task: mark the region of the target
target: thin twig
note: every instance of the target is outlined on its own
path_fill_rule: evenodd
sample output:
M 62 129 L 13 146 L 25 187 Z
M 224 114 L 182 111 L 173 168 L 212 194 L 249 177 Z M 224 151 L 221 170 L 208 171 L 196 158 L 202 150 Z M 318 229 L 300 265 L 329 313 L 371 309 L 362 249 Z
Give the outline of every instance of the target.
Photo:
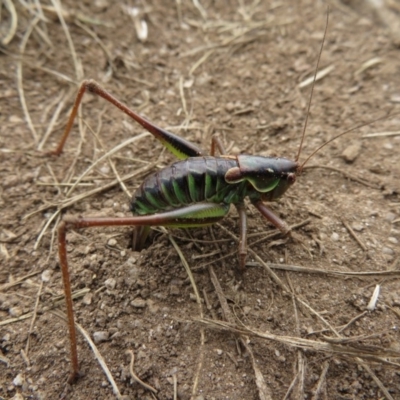
M 9 0 L 4 0 L 4 3 L 9 12 L 11 16 L 11 22 L 9 30 L 5 37 L 2 38 L 1 43 L 3 46 L 7 46 L 11 41 L 15 35 L 15 34 L 17 30 L 18 22 L 18 18 L 17 14 L 13 1 Z
M 146 389 L 156 394 L 157 392 L 157 390 L 151 386 L 142 381 L 134 372 L 133 368 L 134 364 L 134 358 L 135 360 L 134 353 L 132 350 L 127 350 L 126 353 L 129 354 L 130 354 L 131 358 L 129 369 L 131 376 L 134 380 Z
M 342 219 L 341 220 L 341 221 L 346 228 L 350 234 L 359 245 L 362 249 L 362 250 L 367 251 L 367 247 L 364 244 L 358 237 L 355 233 L 354 231 L 348 223 Z
M 107 378 L 113 389 L 113 391 L 116 396 L 118 400 L 124 400 L 115 381 L 103 357 L 92 340 L 90 336 L 86 330 L 79 324 L 75 322 L 75 325 L 77 329 L 82 335 L 85 339 L 91 348 L 95 357 L 103 370 Z M 54 315 L 65 321 L 67 321 L 66 315 L 58 310 L 51 310 L 50 312 Z
M 34 325 L 36 318 L 39 305 L 40 297 L 42 291 L 43 285 L 43 280 L 41 280 L 40 284 L 36 298 L 34 309 L 32 315 L 32 319 L 29 328 L 27 341 L 25 349 L 25 354 L 28 358 L 30 342 L 31 333 L 32 335 Z
M 32 32 L 35 27 L 39 21 L 39 18 L 35 17 L 30 23 L 24 35 L 20 45 L 20 58 L 17 64 L 17 87 L 23 112 L 29 128 L 32 134 L 34 140 L 34 144 L 37 145 L 38 141 L 38 135 L 32 121 L 26 102 L 24 93 L 23 82 L 23 76 L 22 61 L 27 43 Z

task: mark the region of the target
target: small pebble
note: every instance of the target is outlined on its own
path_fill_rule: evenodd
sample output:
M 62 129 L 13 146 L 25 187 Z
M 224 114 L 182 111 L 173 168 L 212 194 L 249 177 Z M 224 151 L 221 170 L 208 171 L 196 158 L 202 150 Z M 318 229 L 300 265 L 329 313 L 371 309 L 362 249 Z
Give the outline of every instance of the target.
M 244 315 L 248 315 L 250 313 L 251 309 L 252 308 L 248 306 L 244 306 L 246 307 L 243 307 L 243 311 Z
M 23 385 L 24 381 L 24 378 L 22 374 L 21 373 L 19 374 L 14 378 L 13 383 L 14 386 L 19 386 L 19 387 Z
M 133 307 L 138 308 L 144 308 L 146 305 L 146 301 L 142 299 L 138 298 L 135 299 L 130 303 Z
M 107 279 L 104 283 L 105 287 L 109 290 L 111 290 L 115 289 L 117 281 L 116 283 L 116 280 L 114 278 L 111 278 Z
M 11 339 L 11 335 L 8 333 L 7 333 L 2 337 L 2 341 L 6 341 L 6 342 L 10 340 Z
M 90 293 L 86 293 L 83 298 L 83 300 L 82 300 L 85 305 L 90 305 L 92 302 L 93 295 Z
M 364 228 L 362 224 L 360 223 L 354 222 L 352 225 L 352 229 L 359 232 L 363 230 Z
M 393 144 L 389 142 L 386 142 L 383 146 L 384 149 L 391 150 L 393 149 Z
M 342 156 L 346 162 L 351 163 L 353 163 L 358 156 L 359 156 L 361 149 L 361 142 L 357 141 L 349 146 L 342 152 Z
M 398 244 L 398 239 L 395 237 L 390 237 L 389 236 L 388 241 L 393 244 Z
M 396 214 L 391 212 L 389 212 L 385 215 L 385 219 L 389 222 L 391 222 L 396 219 Z
M 98 331 L 93 333 L 93 339 L 96 344 L 103 342 L 108 340 L 109 336 L 109 333 L 106 331 Z
M 400 103 L 400 94 L 394 94 L 390 96 L 390 101 L 394 103 Z
M 382 254 L 393 255 L 394 253 L 394 252 L 392 248 L 388 247 L 383 247 L 382 252 L 384 253 Z
M 117 243 L 117 240 L 113 238 L 112 238 L 108 240 L 107 244 L 112 247 L 115 247 Z
M 17 307 L 13 307 L 9 308 L 9 313 L 11 317 L 18 317 L 22 315 L 22 309 L 20 307 L 16 306 Z
M 235 155 L 239 155 L 241 153 L 241 149 L 237 146 L 233 146 L 231 150 L 230 154 Z
M 41 275 L 41 280 L 44 282 L 49 282 L 52 275 L 52 271 L 48 269 L 47 269 L 43 271 Z
M 333 232 L 331 236 L 331 240 L 336 242 L 337 241 L 339 240 L 339 234 L 335 232 Z
M 220 349 L 216 349 L 217 355 L 219 355 L 219 356 L 223 354 L 223 351 Z

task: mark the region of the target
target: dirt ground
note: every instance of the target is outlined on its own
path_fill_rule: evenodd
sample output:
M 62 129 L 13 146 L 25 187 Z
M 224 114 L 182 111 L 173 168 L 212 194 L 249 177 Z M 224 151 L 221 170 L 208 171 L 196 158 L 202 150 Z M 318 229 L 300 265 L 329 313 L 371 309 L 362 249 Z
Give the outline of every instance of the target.
M 81 378 L 73 386 L 66 383 L 71 366 L 62 284 L 57 252 L 56 227 L 62 214 L 114 216 L 129 215 L 129 196 L 147 175 L 175 160 L 152 136 L 131 142 L 87 171 L 94 162 L 116 146 L 145 132 L 140 126 L 105 101 L 88 94 L 84 97 L 80 127 L 76 124 L 60 158 L 44 155 L 57 145 L 82 78 L 92 78 L 150 120 L 209 150 L 211 134 L 218 133 L 231 154 L 276 155 L 295 159 L 299 147 L 311 86 L 306 83 L 314 72 L 326 22 L 325 1 L 132 1 L 125 3 L 101 0 L 63 3 L 63 23 L 53 2 L 41 2 L 41 10 L 16 4 L 16 34 L 0 48 L 0 150 L 0 228 L 0 399 L 33 399 L 176 399 L 400 399 L 400 246 L 400 47 L 392 21 L 400 21 L 398 2 L 383 13 L 356 2 L 332 1 L 326 38 L 319 69 L 324 74 L 315 87 L 301 161 L 328 140 L 354 126 L 385 116 L 336 140 L 312 158 L 306 168 L 293 187 L 272 209 L 293 228 L 293 238 L 284 238 L 249 205 L 249 257 L 245 272 L 239 271 L 237 256 L 238 215 L 234 209 L 222 222 L 211 229 L 171 230 L 166 233 L 156 228 L 147 247 L 139 253 L 130 248 L 132 228 L 102 228 L 68 232 L 68 247 L 76 320 L 95 343 L 116 384 L 113 388 L 82 334 L 78 333 Z M 0 35 L 4 39 L 12 27 L 10 11 L 3 5 Z M 148 390 L 131 376 L 129 349 L 135 354 L 134 373 L 156 391 Z M 376 307 L 367 308 L 377 284 L 381 287 Z M 183 265 L 183 256 L 192 271 L 193 285 Z M 126 192 L 116 179 L 116 175 L 125 179 Z

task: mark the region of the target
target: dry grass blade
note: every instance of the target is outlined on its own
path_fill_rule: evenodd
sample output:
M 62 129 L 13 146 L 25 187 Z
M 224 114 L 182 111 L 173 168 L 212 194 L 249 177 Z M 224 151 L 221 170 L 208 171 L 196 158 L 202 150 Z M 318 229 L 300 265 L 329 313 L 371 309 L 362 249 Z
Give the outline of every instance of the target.
M 75 69 L 75 75 L 78 81 L 82 80 L 84 75 L 83 73 L 82 66 L 76 53 L 72 38 L 71 37 L 68 26 L 65 21 L 63 11 L 59 0 L 51 0 L 55 10 L 59 19 L 67 40 Z
M 151 386 L 142 381 L 134 372 L 133 365 L 134 367 L 134 359 L 135 361 L 134 352 L 131 350 L 127 350 L 127 352 L 125 352 L 131 356 L 131 359 L 129 369 L 131 376 L 134 380 L 146 389 L 156 394 L 157 392 L 158 391 Z
M 22 59 L 23 59 L 26 46 L 30 36 L 32 34 L 33 30 L 39 21 L 37 17 L 31 21 L 24 35 L 20 45 L 20 57 L 17 63 L 17 84 L 19 96 L 24 115 L 34 140 L 34 144 L 37 145 L 38 141 L 38 135 L 34 126 L 26 103 L 23 85 Z
M 56 100 L 57 107 L 53 114 L 49 124 L 38 146 L 39 151 L 43 150 L 43 148 L 47 140 L 51 134 L 53 130 L 54 126 L 57 122 L 59 116 L 64 107 L 65 103 L 69 101 L 73 94 L 73 90 L 70 90 L 66 97 L 65 95 L 65 91 L 61 91 L 57 99 Z
M 36 299 L 31 322 L 29 327 L 28 334 L 27 342 L 25 348 L 25 352 L 26 356 L 28 356 L 30 344 L 30 341 L 31 335 L 33 331 L 34 325 L 37 315 L 38 308 L 39 306 L 40 296 L 42 291 L 43 285 L 43 280 L 41 280 Z
M 249 346 L 245 337 L 241 337 L 240 340 L 243 346 L 250 355 L 253 369 L 254 370 L 256 385 L 258 390 L 259 398 L 262 400 L 272 400 L 272 395 L 271 391 L 266 382 L 258 366 L 252 350 L 250 346 Z M 225 295 L 224 294 L 221 286 L 213 268 L 210 264 L 208 268 L 210 277 L 213 284 L 220 304 L 223 311 L 224 316 L 228 323 L 233 324 L 234 320 L 234 316 L 230 309 Z
M 206 20 L 207 18 L 207 13 L 206 11 L 200 3 L 199 0 L 192 0 L 194 6 L 199 12 L 203 19 Z
M 400 131 L 395 131 L 391 132 L 381 132 L 366 134 L 362 136 L 362 138 L 366 138 L 383 137 L 391 137 L 400 136 Z
M 89 345 L 93 352 L 95 357 L 103 370 L 108 380 L 112 387 L 113 391 L 116 396 L 118 400 L 124 400 L 115 381 L 103 357 L 92 340 L 91 340 L 90 336 L 86 330 L 79 324 L 75 322 L 75 325 L 77 329 L 82 335 L 85 339 Z M 66 322 L 67 318 L 65 314 L 57 310 L 52 310 L 51 313 Z
M 348 356 L 352 358 L 358 357 L 390 365 L 400 365 L 396 363 L 386 360 L 386 358 L 395 359 L 400 359 L 400 351 L 395 349 L 375 348 L 371 350 L 370 346 L 359 346 L 355 347 L 329 343 L 296 337 L 276 335 L 259 331 L 255 329 L 241 325 L 232 325 L 226 322 L 207 319 L 198 320 L 196 321 L 211 329 L 216 329 L 237 334 L 254 336 L 260 338 L 277 342 L 288 346 L 305 350 L 327 353 L 332 353 L 341 356 Z
M 51 301 L 51 305 L 46 305 L 40 308 L 40 312 L 43 313 L 51 310 L 65 304 L 65 300 L 64 296 L 55 296 Z M 29 312 L 18 317 L 12 318 L 6 320 L 0 321 L 0 326 L 4 326 L 10 324 L 18 322 L 31 318 L 34 314 L 33 312 Z M 88 289 L 82 289 L 77 291 L 72 294 L 72 298 L 75 299 L 82 297 L 91 290 Z
M 126 140 L 113 148 L 106 153 L 95 161 L 91 163 L 89 167 L 77 178 L 75 179 L 74 183 L 67 193 L 66 196 L 70 196 L 75 189 L 86 175 L 87 175 L 99 164 L 103 161 L 110 158 L 114 154 L 118 152 L 125 147 L 145 137 L 150 136 L 150 133 L 146 132 L 139 135 Z M 129 198 L 130 196 L 128 191 L 128 194 L 125 185 L 121 185 L 125 180 L 121 178 L 117 177 L 116 181 L 123 187 L 125 194 L 126 192 Z
M 12 287 L 16 286 L 24 282 L 28 279 L 41 273 L 41 271 L 36 271 L 34 272 L 33 272 L 20 278 L 15 279 L 14 281 L 7 283 L 4 284 L 0 286 L 0 292 L 6 291 L 7 290 Z
M 177 252 L 180 259 L 190 280 L 192 287 L 196 297 L 196 301 L 198 305 L 201 318 L 203 318 L 203 308 L 199 292 L 195 281 L 190 267 L 180 248 L 172 236 L 173 235 L 168 234 L 168 238 L 174 247 Z M 194 396 L 197 394 L 200 375 L 204 360 L 204 356 L 205 334 L 204 329 L 200 329 L 200 348 L 197 366 L 195 375 L 193 380 L 192 395 Z M 161 228 L 164 233 L 168 233 L 166 229 L 163 227 Z
M 33 215 L 55 207 L 60 211 L 84 199 L 96 194 L 106 191 L 115 186 L 119 184 L 119 180 L 116 179 L 102 186 L 83 193 L 77 195 L 71 198 L 65 199 L 58 203 L 48 204 L 24 216 L 23 219 L 27 219 Z M 132 178 L 140 176 L 147 173 L 156 165 L 152 163 L 135 171 L 135 172 L 125 175 L 121 177 L 121 181 L 125 182 L 131 180 Z
M 318 400 L 321 398 L 322 392 L 326 383 L 326 377 L 329 367 L 330 361 L 326 360 L 323 364 L 322 370 L 319 378 L 318 383 L 313 396 L 311 400 Z
M 315 79 L 314 80 L 314 76 L 308 78 L 301 82 L 298 86 L 300 89 L 308 86 L 314 82 L 322 79 L 335 69 L 335 65 L 331 65 L 319 71 L 318 72 L 315 77 Z
M 356 234 L 349 224 L 345 221 L 342 219 L 341 221 L 346 228 L 350 234 L 358 244 L 361 248 L 363 251 L 367 251 L 367 247 L 365 245 Z
M 372 378 L 377 385 L 385 396 L 387 400 L 395 400 L 381 381 L 368 365 L 360 359 L 356 360 L 360 366 L 361 365 L 367 372 Z
M 56 221 L 55 225 L 57 225 L 60 218 L 61 209 L 59 209 L 55 211 L 46 222 L 44 226 L 41 230 L 35 242 L 34 246 L 34 250 L 36 250 L 38 247 L 42 239 L 48 228 L 55 219 L 56 219 Z
M 16 31 L 17 31 L 18 21 L 18 17 L 13 1 L 9 0 L 4 0 L 5 7 L 6 7 L 10 14 L 11 18 L 11 22 L 9 30 L 5 37 L 2 38 L 1 43 L 3 46 L 7 46 L 11 41 L 15 35 Z
M 269 267 L 273 269 L 283 270 L 297 272 L 305 273 L 318 274 L 329 276 L 346 277 L 353 276 L 357 277 L 368 276 L 400 276 L 400 270 L 374 271 L 369 271 L 357 272 L 349 271 L 329 270 L 325 270 L 300 266 L 286 264 L 282 264 L 268 263 Z M 259 266 L 259 264 L 250 262 L 246 265 L 253 266 Z

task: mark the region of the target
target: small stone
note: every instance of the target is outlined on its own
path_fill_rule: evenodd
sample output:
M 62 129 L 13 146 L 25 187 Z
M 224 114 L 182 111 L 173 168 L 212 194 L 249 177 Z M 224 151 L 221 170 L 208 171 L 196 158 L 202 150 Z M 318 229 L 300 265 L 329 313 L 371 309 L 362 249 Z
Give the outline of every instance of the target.
M 93 333 L 93 339 L 96 344 L 103 342 L 108 340 L 109 336 L 109 333 L 106 331 L 98 331 Z
M 41 280 L 44 282 L 49 282 L 52 275 L 52 271 L 48 269 L 47 269 L 43 271 L 41 275 Z
M 393 255 L 394 253 L 394 252 L 392 248 L 388 247 L 383 247 L 382 252 L 384 253 L 382 254 Z
M 235 104 L 231 102 L 227 103 L 225 106 L 225 110 L 228 112 L 232 112 L 235 108 Z
M 11 398 L 9 399 L 12 400 L 24 400 L 24 396 L 22 394 L 18 393 L 17 393 Z
M 138 298 L 137 298 L 130 302 L 131 306 L 132 306 L 136 308 L 142 308 L 146 307 L 146 301 L 142 299 Z
M 352 225 L 352 229 L 359 232 L 363 230 L 364 228 L 362 224 L 360 223 L 354 222 Z
M 24 383 L 24 378 L 22 374 L 21 373 L 19 374 L 15 377 L 13 381 L 13 385 L 16 386 L 21 387 Z
M 83 298 L 82 300 L 85 305 L 90 305 L 92 302 L 93 295 L 90 293 L 86 293 Z
M 9 308 L 9 313 L 11 317 L 18 317 L 22 315 L 22 309 L 20 307 L 17 306 Z
M 335 232 L 333 232 L 331 236 L 331 240 L 337 242 L 339 239 L 339 234 Z
M 216 349 L 217 355 L 221 356 L 223 353 L 224 352 L 220 349 Z
M 388 150 L 392 150 L 393 148 L 393 144 L 389 142 L 385 142 L 387 143 L 384 143 L 383 148 Z
M 385 215 L 385 219 L 389 222 L 391 222 L 396 219 L 396 214 L 392 213 L 393 212 L 389 212 Z
M 394 103 L 400 103 L 400 94 L 394 94 L 390 96 L 390 101 Z
M 353 163 L 358 156 L 359 156 L 361 149 L 361 143 L 362 142 L 358 141 L 349 146 L 342 152 L 342 156 L 347 163 Z
M 248 306 L 245 306 L 244 305 L 243 310 L 244 315 L 248 315 L 250 313 L 251 309 L 252 308 Z
M 398 244 L 398 239 L 395 237 L 390 237 L 389 236 L 388 241 L 393 244 Z
M 230 154 L 235 155 L 239 155 L 241 153 L 241 149 L 237 146 L 233 146 L 230 152 Z
M 11 335 L 8 333 L 7 333 L 2 337 L 2 341 L 5 341 L 6 342 L 10 340 L 11 339 Z
M 116 280 L 114 278 L 111 278 L 107 279 L 104 283 L 105 287 L 109 290 L 111 290 L 115 289 L 117 281 L 116 283 Z
M 117 243 L 117 240 L 113 238 L 112 238 L 108 240 L 107 244 L 112 247 L 115 247 Z

